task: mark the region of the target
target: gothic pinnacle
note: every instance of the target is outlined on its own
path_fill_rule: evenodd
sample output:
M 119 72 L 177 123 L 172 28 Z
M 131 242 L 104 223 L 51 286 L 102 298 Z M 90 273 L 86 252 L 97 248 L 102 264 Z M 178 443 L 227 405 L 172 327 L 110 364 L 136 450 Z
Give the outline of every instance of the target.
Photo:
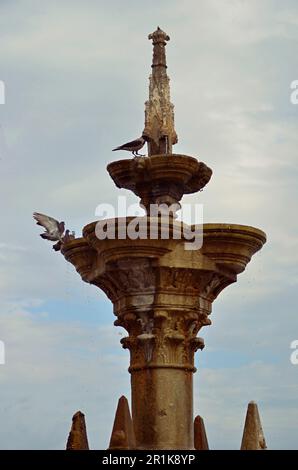
M 149 79 L 149 98 L 145 105 L 145 127 L 142 135 L 147 137 L 148 147 L 148 156 L 155 155 L 167 155 L 172 154 L 172 146 L 178 141 L 174 126 L 174 107 L 170 100 L 170 93 L 169 78 L 167 74 L 166 55 L 165 47 L 170 38 L 167 34 L 158 27 L 153 33 L 149 34 L 148 39 L 153 41 L 153 50 L 152 73 Z
M 80 410 L 74 414 L 72 420 L 72 424 L 67 443 L 67 450 L 89 450 L 87 434 L 84 414 Z

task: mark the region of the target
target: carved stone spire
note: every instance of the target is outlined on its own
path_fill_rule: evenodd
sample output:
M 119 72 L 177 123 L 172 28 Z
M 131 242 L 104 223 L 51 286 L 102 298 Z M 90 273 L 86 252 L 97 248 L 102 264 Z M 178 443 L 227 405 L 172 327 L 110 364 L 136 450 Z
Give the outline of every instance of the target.
M 158 27 L 156 31 L 150 34 L 149 35 L 147 39 L 152 40 L 153 46 L 153 57 L 152 68 L 156 67 L 160 67 L 167 68 L 166 61 L 166 55 L 165 51 L 166 41 L 170 41 L 170 37 L 163 31 Z
M 87 434 L 84 414 L 79 411 L 75 413 L 72 419 L 72 424 L 70 432 L 68 437 L 67 446 L 66 445 L 67 450 L 89 450 Z
M 251 401 L 248 405 L 246 417 L 243 434 L 241 446 L 241 450 L 264 450 L 267 448 L 265 439 L 258 410 L 258 406 L 255 402 Z
M 202 417 L 198 415 L 195 419 L 194 422 L 194 448 L 197 450 L 209 450 L 209 447 L 205 428 L 204 421 Z
M 136 444 L 133 426 L 127 398 L 123 396 L 119 399 L 112 432 L 109 447 L 110 450 L 127 450 L 136 448 Z
M 166 55 L 165 50 L 166 42 L 170 39 L 168 35 L 158 27 L 153 33 L 149 34 L 148 39 L 152 40 L 153 46 L 153 52 L 152 73 L 149 79 L 149 99 L 145 104 L 145 128 L 143 134 L 148 137 L 148 156 L 155 155 L 172 153 L 172 146 L 178 141 L 174 126 L 174 107 L 170 100 L 170 93 L 169 78 L 166 72 L 167 67 L 166 62 Z

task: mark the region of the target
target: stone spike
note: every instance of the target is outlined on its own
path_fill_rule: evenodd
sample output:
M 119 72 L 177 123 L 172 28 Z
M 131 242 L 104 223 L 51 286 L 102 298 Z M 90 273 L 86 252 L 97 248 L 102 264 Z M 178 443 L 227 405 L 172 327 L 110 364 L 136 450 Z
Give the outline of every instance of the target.
M 197 450 L 209 450 L 209 447 L 205 428 L 204 421 L 202 417 L 198 415 L 195 419 L 194 422 L 194 448 Z
M 248 405 L 246 417 L 243 434 L 241 446 L 241 450 L 264 450 L 267 448 L 263 431 L 257 405 L 254 401 L 250 401 Z
M 89 450 L 89 446 L 88 441 L 85 420 L 85 416 L 80 410 L 73 415 L 72 420 L 72 424 L 70 432 L 68 437 L 66 449 L 69 450 Z
M 132 449 L 136 449 L 136 443 L 132 420 L 129 408 L 128 402 L 125 396 L 121 396 L 121 398 L 119 399 L 116 413 L 112 432 L 109 447 L 109 449 L 116 449 L 123 450 Z

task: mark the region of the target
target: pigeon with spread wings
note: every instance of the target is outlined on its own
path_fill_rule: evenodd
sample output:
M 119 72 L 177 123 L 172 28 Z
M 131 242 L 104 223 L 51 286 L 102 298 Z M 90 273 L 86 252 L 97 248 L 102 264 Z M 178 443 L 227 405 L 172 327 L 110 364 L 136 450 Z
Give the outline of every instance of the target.
M 53 249 L 56 251 L 60 251 L 62 244 L 63 243 L 76 237 L 73 231 L 71 235 L 69 229 L 64 232 L 65 228 L 65 222 L 60 222 L 53 218 L 41 213 L 34 212 L 32 217 L 36 220 L 37 224 L 45 228 L 45 232 L 39 235 L 44 239 L 51 241 L 55 241 L 58 242 L 53 245 Z

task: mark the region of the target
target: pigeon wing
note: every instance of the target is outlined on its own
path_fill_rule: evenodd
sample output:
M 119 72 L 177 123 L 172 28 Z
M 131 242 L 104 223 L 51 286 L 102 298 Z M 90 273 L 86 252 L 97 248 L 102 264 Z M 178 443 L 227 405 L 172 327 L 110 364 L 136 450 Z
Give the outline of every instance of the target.
M 39 225 L 45 228 L 48 233 L 52 233 L 53 234 L 56 232 L 60 233 L 60 231 L 59 222 L 55 219 L 44 214 L 34 212 L 33 216 L 37 223 L 37 225 Z
M 49 232 L 45 232 L 41 234 L 40 233 L 40 237 L 44 239 L 52 241 L 56 241 L 60 240 L 60 237 L 58 233 L 57 235 L 57 233 L 53 235 L 48 233 Z

